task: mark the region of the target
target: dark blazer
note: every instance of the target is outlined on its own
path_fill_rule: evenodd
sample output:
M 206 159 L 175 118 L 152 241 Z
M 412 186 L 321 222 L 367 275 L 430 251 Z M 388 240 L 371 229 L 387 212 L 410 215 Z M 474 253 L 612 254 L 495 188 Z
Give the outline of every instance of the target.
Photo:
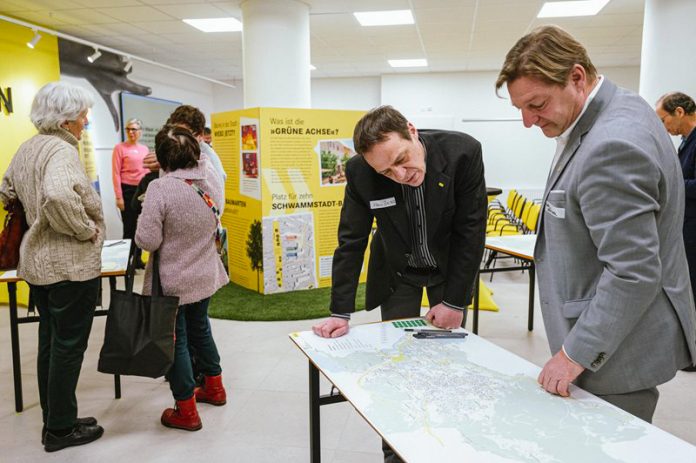
M 444 300 L 453 305 L 463 307 L 471 301 L 475 278 L 482 256 L 485 239 L 487 200 L 480 143 L 466 134 L 448 131 L 424 130 L 418 133 L 426 149 L 425 202 L 429 249 L 445 279 Z M 374 218 L 378 224 L 371 243 L 366 292 L 366 309 L 374 309 L 387 299 L 401 281 L 401 275 L 406 268 L 411 249 L 411 242 L 408 218 L 401 185 L 374 171 L 361 156 L 355 156 L 346 165 L 347 182 L 338 231 L 339 244 L 334 254 L 332 274 L 331 312 L 336 313 L 349 313 L 355 310 L 356 289 Z M 433 306 L 442 301 L 430 301 Z
M 678 154 L 680 163 L 682 168 L 683 176 L 685 183 L 685 218 L 696 218 L 696 130 L 694 128 L 680 147 Z M 692 241 L 696 240 L 696 226 L 688 230 L 685 227 L 684 231 L 685 239 Z

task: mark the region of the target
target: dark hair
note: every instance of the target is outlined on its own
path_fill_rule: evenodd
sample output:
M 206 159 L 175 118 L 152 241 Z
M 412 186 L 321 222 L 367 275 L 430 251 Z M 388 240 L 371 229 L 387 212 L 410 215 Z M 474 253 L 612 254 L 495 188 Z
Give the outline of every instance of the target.
M 355 127 L 353 136 L 354 146 L 357 153 L 362 155 L 367 152 L 376 144 L 386 140 L 388 134 L 393 132 L 398 134 L 402 138 L 409 141 L 411 137 L 408 126 L 408 121 L 399 111 L 395 110 L 392 106 L 384 105 L 371 110 L 360 119 Z
M 206 135 L 210 135 L 212 133 L 210 128 L 208 127 L 204 127 L 203 133 Z
M 181 127 L 169 125 L 165 125 L 157 134 L 155 138 L 155 149 L 157 159 L 162 169 L 169 172 L 181 169 L 191 168 L 196 166 L 200 157 L 200 148 L 199 143 L 189 130 Z
M 593 81 L 597 74 L 596 68 L 592 63 L 584 46 L 567 32 L 556 26 L 548 25 L 539 27 L 523 37 L 513 46 L 507 54 L 502 68 L 495 83 L 496 93 L 506 83 L 510 83 L 521 77 L 530 77 L 552 85 L 558 85 L 564 88 L 575 63 L 581 65 L 585 70 L 589 81 Z
M 183 105 L 176 108 L 171 114 L 166 122 L 167 125 L 174 125 L 183 124 L 187 126 L 195 136 L 203 132 L 205 125 L 205 117 L 201 111 L 197 108 L 189 105 Z
M 670 114 L 674 114 L 675 110 L 680 107 L 684 110 L 685 114 L 693 114 L 696 110 L 696 104 L 690 96 L 680 92 L 672 92 L 664 95 L 658 100 L 658 104 L 661 105 L 662 109 Z

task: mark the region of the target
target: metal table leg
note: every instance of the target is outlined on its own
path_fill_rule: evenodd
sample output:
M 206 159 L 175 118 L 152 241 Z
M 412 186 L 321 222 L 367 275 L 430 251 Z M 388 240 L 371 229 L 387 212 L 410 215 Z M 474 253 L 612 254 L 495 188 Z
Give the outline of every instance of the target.
M 17 286 L 16 282 L 8 282 L 10 321 L 11 342 L 13 370 L 15 397 L 15 406 L 16 412 L 23 412 L 23 406 L 22 383 L 21 376 L 20 347 L 19 342 L 18 327 L 17 298 L 16 296 Z
M 114 375 L 114 391 L 115 399 L 121 399 L 121 386 L 120 375 Z M 115 276 L 109 276 L 109 285 L 111 290 L 117 289 L 117 281 Z
M 309 361 L 309 401 L 310 407 L 309 414 L 310 436 L 310 463 L 320 463 L 321 459 L 320 434 L 320 408 L 319 373 L 318 369 Z
M 528 305 L 529 303 L 528 322 L 528 330 L 533 332 L 534 318 L 534 309 L 535 287 L 535 266 L 533 262 L 531 262 L 529 268 L 529 298 Z
M 479 293 L 480 289 L 480 275 L 481 274 L 477 273 L 475 278 L 474 293 L 474 299 L 473 310 L 474 308 L 472 331 L 474 334 L 478 334 L 479 312 L 480 297 Z

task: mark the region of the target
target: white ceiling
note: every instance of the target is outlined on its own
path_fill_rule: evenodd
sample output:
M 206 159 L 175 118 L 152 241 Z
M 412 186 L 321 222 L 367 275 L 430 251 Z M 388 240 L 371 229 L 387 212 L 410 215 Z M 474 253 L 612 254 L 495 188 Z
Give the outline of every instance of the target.
M 516 40 L 538 24 L 554 23 L 568 30 L 586 46 L 596 66 L 638 66 L 640 61 L 644 0 L 613 0 L 595 17 L 535 19 L 544 0 L 305 0 L 310 6 L 311 62 L 318 68 L 311 73 L 313 77 L 373 76 L 399 72 L 429 72 L 498 70 L 506 53 Z M 242 77 L 242 32 L 204 33 L 184 23 L 180 19 L 233 16 L 241 20 L 240 0 L 217 1 L 183 0 L 1 0 L 0 13 L 40 25 L 129 53 L 222 81 L 239 81 Z M 374 27 L 361 27 L 352 15 L 352 11 L 374 11 L 396 9 L 412 9 L 416 25 Z M 388 66 L 387 59 L 427 58 L 429 67 L 395 70 Z M 33 35 L 27 29 L 27 41 Z

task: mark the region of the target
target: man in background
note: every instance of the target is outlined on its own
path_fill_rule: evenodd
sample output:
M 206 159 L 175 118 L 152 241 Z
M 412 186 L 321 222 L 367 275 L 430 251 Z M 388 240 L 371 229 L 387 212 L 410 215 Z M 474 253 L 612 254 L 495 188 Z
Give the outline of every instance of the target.
M 547 392 L 568 397 L 572 382 L 650 423 L 659 397 L 656 386 L 667 381 L 696 358 L 696 321 L 681 230 L 684 207 L 684 193 L 680 167 L 672 144 L 651 107 L 637 95 L 618 87 L 597 72 L 584 47 L 566 32 L 555 26 L 542 26 L 520 39 L 508 53 L 495 85 L 499 90 L 505 83 L 513 105 L 520 110 L 525 127 L 538 126 L 545 136 L 556 138 L 557 146 L 544 194 L 535 254 L 542 312 L 553 357 L 544 366 L 538 380 Z
M 202 141 L 209 145 L 211 148 L 212 146 L 212 133 L 210 128 L 206 126 L 203 131 L 202 137 Z
M 684 241 L 689 270 L 692 292 L 696 290 L 696 104 L 690 96 L 680 92 L 671 92 L 661 97 L 656 104 L 656 113 L 663 123 L 667 131 L 674 136 L 681 136 L 682 140 L 677 153 L 681 166 L 685 189 L 685 207 L 683 231 Z M 696 366 L 690 366 L 683 369 L 683 371 L 696 372 Z

